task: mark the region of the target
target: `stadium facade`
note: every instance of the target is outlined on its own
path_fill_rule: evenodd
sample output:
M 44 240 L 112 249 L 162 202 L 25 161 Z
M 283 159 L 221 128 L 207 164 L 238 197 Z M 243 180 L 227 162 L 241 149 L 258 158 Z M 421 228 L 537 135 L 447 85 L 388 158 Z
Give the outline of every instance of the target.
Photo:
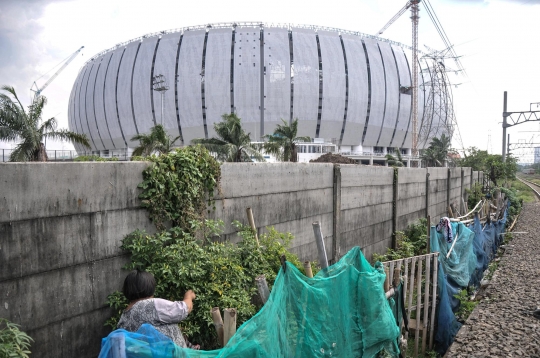
M 260 141 L 263 135 L 272 133 L 281 120 L 299 119 L 299 135 L 325 139 L 338 145 L 343 152 L 370 153 L 385 153 L 388 148 L 404 148 L 403 153 L 408 153 L 412 140 L 411 108 L 412 104 L 410 63 L 404 51 L 405 46 L 396 42 L 356 32 L 314 26 L 261 24 L 253 22 L 204 25 L 160 32 L 131 40 L 104 51 L 87 61 L 80 71 L 71 93 L 68 113 L 70 130 L 88 135 L 94 153 L 119 153 L 138 146 L 130 139 L 137 134 L 148 133 L 153 125 L 162 123 L 172 136 L 180 136 L 183 145 L 188 145 L 193 138 L 208 138 L 214 135 L 213 124 L 219 121 L 224 113 L 237 113 L 253 141 Z M 430 93 L 430 66 L 427 62 L 420 65 L 418 124 L 424 128 L 445 127 L 445 105 L 437 93 Z M 168 84 L 169 90 L 161 92 L 153 90 L 153 79 L 160 74 Z M 429 137 L 441 131 L 429 131 L 420 146 L 429 143 Z M 436 116 L 431 109 L 437 107 L 439 112 Z M 80 153 L 85 150 L 77 145 L 76 150 Z

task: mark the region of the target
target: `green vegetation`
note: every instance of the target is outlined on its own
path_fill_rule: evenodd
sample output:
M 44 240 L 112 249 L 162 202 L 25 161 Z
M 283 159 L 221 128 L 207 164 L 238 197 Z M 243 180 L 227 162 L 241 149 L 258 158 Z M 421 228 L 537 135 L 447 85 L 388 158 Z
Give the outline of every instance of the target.
M 522 201 L 524 203 L 530 203 L 535 201 L 535 195 L 531 188 L 529 187 L 525 184 L 517 180 L 514 180 L 510 182 L 511 189 L 515 190 L 516 197 L 518 201 Z
M 30 346 L 33 339 L 24 332 L 19 329 L 19 325 L 12 323 L 6 319 L 0 317 L 0 358 L 6 358 L 10 357 L 19 358 L 28 358 L 30 353 Z
M 173 148 L 173 146 L 178 139 L 181 137 L 179 136 L 173 139 L 168 135 L 163 126 L 160 124 L 151 128 L 150 134 L 139 134 L 131 138 L 132 142 L 138 140 L 141 145 L 135 149 L 132 154 L 132 158 L 143 157 L 149 156 L 155 153 L 160 154 L 165 154 L 170 152 Z
M 193 289 L 197 295 L 194 309 L 189 318 L 181 323 L 181 328 L 191 341 L 202 345 L 205 350 L 217 348 L 217 339 L 210 313 L 211 307 L 236 308 L 238 313 L 237 323 L 241 324 L 253 316 L 261 306 L 256 301 L 257 294 L 254 279 L 263 273 L 271 287 L 281 266 L 280 257 L 285 254 L 287 260 L 303 271 L 302 266 L 297 256 L 287 251 L 293 236 L 289 233 L 280 233 L 270 226 L 260 238 L 258 246 L 253 229 L 235 222 L 241 241 L 235 245 L 227 241 L 221 242 L 214 239 L 222 233 L 223 222 L 207 220 L 204 216 L 207 206 L 211 205 L 214 191 L 219 189 L 220 168 L 218 162 L 200 145 L 180 149 L 165 155 L 148 157 L 154 164 L 144 171 L 141 198 L 158 230 L 154 235 L 138 230 L 128 235 L 123 239 L 121 248 L 131 255 L 130 262 L 123 268 L 145 270 L 153 274 L 156 280 L 156 297 L 172 300 L 181 300 L 186 290 Z M 115 329 L 121 314 L 127 305 L 126 299 L 119 291 L 108 296 L 107 304 L 114 309 L 114 315 L 105 324 Z
M 517 159 L 510 155 L 507 156 L 505 162 L 502 161 L 502 156 L 489 154 L 487 151 L 480 150 L 475 147 L 470 147 L 465 152 L 465 157 L 457 162 L 460 167 L 471 167 L 475 171 L 482 171 L 486 177 L 487 175 L 496 187 L 498 186 L 498 182 L 503 181 L 514 180 L 518 168 L 517 163 Z
M 107 158 L 101 157 L 97 155 L 82 155 L 84 156 L 79 156 L 73 159 L 74 162 L 85 162 L 89 161 L 102 162 L 114 161 L 118 161 L 118 158 L 116 157 Z
M 403 232 L 400 231 L 396 232 L 396 249 L 394 250 L 388 247 L 386 254 L 381 255 L 373 253 L 373 262 L 379 261 L 383 262 L 385 261 L 394 260 L 425 254 L 427 253 L 427 221 L 425 218 L 421 218 L 420 220 L 408 226 L 408 228 Z
M 449 160 L 449 153 L 452 153 L 451 146 L 451 139 L 444 134 L 442 134 L 440 138 L 433 137 L 431 141 L 428 148 L 422 151 L 420 157 L 426 167 L 441 167 L 445 166 L 445 162 Z
M 190 226 L 192 221 L 202 221 L 208 204 L 212 204 L 213 195 L 218 186 L 221 174 L 220 165 L 210 154 L 207 150 L 200 146 L 191 146 L 176 150 L 166 155 L 148 157 L 154 164 L 143 172 L 143 181 L 139 186 L 142 190 L 140 197 L 142 201 L 142 206 L 148 210 L 151 219 L 159 230 L 164 230 L 166 226 L 179 227 L 188 232 L 192 233 Z
M 64 140 L 70 142 L 80 144 L 89 148 L 90 146 L 86 136 L 65 130 L 57 130 L 57 120 L 53 117 L 44 121 L 42 117 L 42 112 L 48 100 L 43 95 L 33 99 L 26 112 L 19 99 L 14 88 L 9 86 L 3 86 L 2 89 L 9 94 L 0 93 L 0 140 L 11 141 L 19 141 L 16 147 L 10 155 L 10 161 L 16 162 L 37 161 L 47 161 L 48 159 L 44 143 L 46 139 Z
M 206 139 L 201 138 L 192 140 L 192 144 L 200 144 L 216 156 L 219 161 L 234 162 L 252 162 L 252 158 L 258 161 L 265 161 L 258 148 L 251 143 L 250 133 L 246 133 L 242 127 L 241 119 L 234 114 L 224 114 L 222 117 L 222 122 L 215 123 L 214 127 L 217 137 Z
M 466 321 L 470 314 L 471 314 L 478 303 L 477 301 L 470 300 L 467 289 L 463 289 L 457 294 L 453 296 L 460 301 L 459 309 L 456 313 L 457 318 L 462 322 Z
M 285 162 L 298 162 L 298 157 L 296 148 L 296 144 L 300 142 L 308 142 L 312 139 L 309 136 L 297 137 L 298 119 L 296 119 L 289 125 L 286 121 L 282 119 L 283 125 L 277 125 L 277 126 L 273 134 L 264 136 L 264 138 L 268 140 L 263 146 L 266 153 L 273 154 L 276 158 L 278 160 Z
M 396 167 L 402 167 L 404 166 L 403 161 L 401 154 L 401 150 L 397 148 L 394 148 L 394 153 L 396 154 L 394 157 L 394 155 L 390 153 L 385 156 L 389 166 Z

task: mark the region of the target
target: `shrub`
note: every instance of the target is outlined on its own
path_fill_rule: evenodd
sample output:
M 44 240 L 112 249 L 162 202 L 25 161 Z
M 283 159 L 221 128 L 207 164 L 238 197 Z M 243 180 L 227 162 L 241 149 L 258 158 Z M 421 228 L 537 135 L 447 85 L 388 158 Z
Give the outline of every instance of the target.
M 78 162 L 94 161 L 101 162 L 114 161 L 118 161 L 118 158 L 116 157 L 107 158 L 101 157 L 97 155 L 82 155 L 84 156 L 79 156 L 73 159 L 73 161 Z
M 204 240 L 197 239 L 196 236 L 177 227 L 151 235 L 143 231 L 135 231 L 125 238 L 121 247 L 131 254 L 131 262 L 124 267 L 129 270 L 136 269 L 145 270 L 153 274 L 156 280 L 156 289 L 155 296 L 174 301 L 182 300 L 184 292 L 192 288 L 197 295 L 194 305 L 194 309 L 187 319 L 180 324 L 183 333 L 190 337 L 191 341 L 202 345 L 206 349 L 218 348 L 217 338 L 210 313 L 211 308 L 217 306 L 222 309 L 231 307 L 237 309 L 237 324 L 241 324 L 253 316 L 258 309 L 253 300 L 257 293 L 254 281 L 258 275 L 265 274 L 270 288 L 281 266 L 280 256 L 285 255 L 289 261 L 301 269 L 302 266 L 297 256 L 286 251 L 293 237 L 290 233 L 280 233 L 271 227 L 261 236 L 259 248 L 251 229 L 236 222 L 242 241 L 237 245 L 227 242 L 215 242 L 211 240 L 219 231 L 223 223 L 205 220 L 203 229 L 197 221 L 191 222 L 196 233 L 205 232 Z M 114 316 L 105 323 L 115 329 L 119 318 L 128 303 L 120 291 L 109 295 L 107 303 L 114 309 Z
M 394 260 L 425 254 L 427 249 L 427 219 L 423 218 L 414 223 L 410 224 L 404 232 L 399 231 L 395 233 L 396 237 L 396 250 L 388 248 L 386 254 L 381 255 L 377 254 L 373 254 L 373 261 L 385 261 Z
M 12 323 L 6 319 L 0 317 L 0 357 L 2 358 L 13 357 L 28 358 L 30 353 L 31 353 L 29 349 L 33 340 L 33 339 L 24 332 L 19 329 L 19 325 Z

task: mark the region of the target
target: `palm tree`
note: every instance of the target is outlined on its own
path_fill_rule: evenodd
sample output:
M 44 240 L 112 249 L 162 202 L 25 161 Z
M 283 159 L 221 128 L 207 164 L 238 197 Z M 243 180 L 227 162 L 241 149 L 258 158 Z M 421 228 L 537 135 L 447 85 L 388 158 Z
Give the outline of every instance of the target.
M 396 153 L 396 157 L 390 153 L 386 154 L 386 158 L 389 166 L 396 167 L 402 167 L 404 166 L 402 157 L 400 149 L 394 148 L 394 152 Z
M 253 158 L 259 161 L 264 161 L 264 158 L 255 145 L 251 144 L 250 133 L 245 133 L 242 127 L 240 118 L 235 114 L 222 114 L 222 121 L 214 124 L 214 128 L 218 138 L 213 137 L 208 139 L 200 138 L 192 140 L 192 144 L 199 144 L 203 146 L 211 152 L 215 154 L 218 160 L 230 162 L 241 162 L 252 161 Z
M 63 129 L 57 130 L 57 120 L 53 117 L 43 122 L 42 115 L 43 109 L 47 102 L 46 96 L 37 96 L 28 107 L 26 112 L 18 97 L 14 88 L 10 86 L 3 86 L 1 89 L 9 93 L 0 93 L 0 140 L 13 141 L 19 141 L 16 147 L 11 154 L 10 161 L 18 162 L 21 161 L 47 161 L 48 159 L 43 141 L 47 139 L 51 139 L 62 140 L 80 144 L 89 148 L 91 148 L 86 135 L 76 133 Z
M 137 139 L 140 143 L 140 146 L 135 149 L 132 154 L 132 157 L 139 156 L 148 156 L 153 153 L 164 154 L 171 152 L 174 143 L 181 137 L 179 136 L 173 139 L 169 136 L 162 125 L 159 124 L 151 128 L 150 134 L 138 134 L 131 138 L 131 141 L 136 141 Z
M 298 119 L 296 119 L 289 125 L 285 120 L 281 119 L 284 125 L 277 125 L 277 126 L 272 135 L 267 135 L 262 138 L 269 140 L 263 146 L 266 153 L 273 154 L 277 160 L 288 162 L 297 162 L 298 160 L 296 144 L 300 142 L 308 142 L 312 139 L 308 136 L 297 137 L 298 123 Z
M 426 162 L 426 166 L 431 166 L 442 167 L 448 159 L 448 153 L 452 150 L 450 149 L 451 143 L 451 139 L 444 134 L 442 134 L 440 138 L 433 137 L 431 141 L 429 147 L 422 152 L 421 159 Z

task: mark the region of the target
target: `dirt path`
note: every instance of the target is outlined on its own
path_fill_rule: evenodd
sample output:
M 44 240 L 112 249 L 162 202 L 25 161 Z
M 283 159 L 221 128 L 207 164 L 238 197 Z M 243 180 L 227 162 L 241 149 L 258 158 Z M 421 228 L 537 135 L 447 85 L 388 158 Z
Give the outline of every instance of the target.
M 490 285 L 486 290 L 485 297 L 478 305 L 458 334 L 454 343 L 447 352 L 446 357 L 540 357 L 540 320 L 528 313 L 540 306 L 540 202 L 525 205 L 516 225 L 514 232 L 529 232 L 525 234 L 515 234 L 509 245 L 514 245 L 512 249 L 508 249 L 501 259 Z

